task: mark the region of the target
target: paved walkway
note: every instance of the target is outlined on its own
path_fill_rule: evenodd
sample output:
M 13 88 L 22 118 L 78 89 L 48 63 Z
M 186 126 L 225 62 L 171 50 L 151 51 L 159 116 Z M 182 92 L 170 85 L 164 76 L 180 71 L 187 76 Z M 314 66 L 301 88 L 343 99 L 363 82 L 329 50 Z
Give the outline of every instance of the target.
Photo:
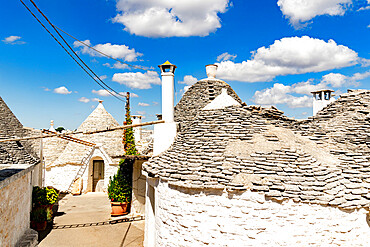
M 102 246 L 117 247 L 128 246 L 136 247 L 143 246 L 144 226 L 144 220 L 126 222 L 121 220 L 122 218 L 110 217 L 110 204 L 106 193 L 90 193 L 79 196 L 74 196 L 68 195 L 59 202 L 58 214 L 54 219 L 54 227 L 45 238 L 43 238 L 39 244 L 40 247 L 65 247 Z

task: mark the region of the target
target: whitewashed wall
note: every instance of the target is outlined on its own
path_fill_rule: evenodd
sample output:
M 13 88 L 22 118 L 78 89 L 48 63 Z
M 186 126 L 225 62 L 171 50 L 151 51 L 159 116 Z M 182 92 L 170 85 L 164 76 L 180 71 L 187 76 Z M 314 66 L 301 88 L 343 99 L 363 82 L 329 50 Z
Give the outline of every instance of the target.
M 66 191 L 68 188 L 71 182 L 75 177 L 77 173 L 81 166 L 79 165 L 75 165 L 67 164 L 67 165 L 51 167 L 46 170 L 45 181 L 46 186 L 53 186 L 59 190 Z M 88 181 L 92 174 L 93 168 L 92 168 L 94 160 L 104 160 L 104 181 L 103 190 L 107 191 L 107 187 L 109 183 L 109 178 L 115 174 L 116 174 L 118 168 L 118 164 L 112 164 L 113 162 L 107 154 L 102 148 L 96 148 L 93 153 L 89 157 L 89 164 L 84 173 L 82 177 L 83 179 L 83 192 L 89 191 Z
M 62 191 L 66 191 L 71 182 L 75 177 L 80 166 L 74 165 L 66 165 L 64 166 L 53 167 L 49 169 L 51 170 L 46 170 L 45 177 L 45 185 L 48 186 L 52 186 L 57 189 Z M 83 182 L 85 183 L 86 178 L 83 178 Z
M 205 193 L 192 193 L 193 191 L 182 189 L 182 192 L 169 186 L 164 182 L 159 182 L 155 192 L 156 203 L 155 212 L 156 243 L 145 244 L 149 246 L 370 246 L 370 228 L 367 220 L 368 212 L 362 209 L 351 213 L 342 211 L 336 208 L 305 204 L 288 201 L 281 203 L 266 200 L 262 193 L 248 191 L 238 195 L 229 194 L 224 191 Z M 151 222 L 150 215 L 146 214 L 146 222 Z

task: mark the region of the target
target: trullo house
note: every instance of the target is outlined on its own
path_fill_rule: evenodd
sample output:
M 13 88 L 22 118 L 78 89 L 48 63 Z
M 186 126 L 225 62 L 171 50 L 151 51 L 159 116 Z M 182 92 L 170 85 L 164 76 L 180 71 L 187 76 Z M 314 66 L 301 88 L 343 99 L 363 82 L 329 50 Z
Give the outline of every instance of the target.
M 370 246 L 370 192 L 370 90 L 351 90 L 326 106 L 314 116 L 304 121 L 292 120 L 275 108 L 265 108 L 243 104 L 228 84 L 215 78 L 214 74 L 196 83 L 188 90 L 175 108 L 174 122 L 178 125 L 174 140 L 162 151 L 143 165 L 143 172 L 147 178 L 145 246 Z M 162 76 L 167 76 L 175 70 L 162 70 Z M 154 151 L 159 142 L 154 141 Z

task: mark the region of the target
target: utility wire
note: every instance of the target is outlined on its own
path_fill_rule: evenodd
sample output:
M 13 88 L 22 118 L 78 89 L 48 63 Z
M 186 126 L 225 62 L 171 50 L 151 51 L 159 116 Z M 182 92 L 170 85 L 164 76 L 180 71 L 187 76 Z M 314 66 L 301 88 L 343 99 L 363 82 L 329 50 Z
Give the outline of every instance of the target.
M 104 85 L 110 89 L 115 93 L 118 95 L 121 95 L 112 88 L 101 80 L 97 74 L 91 69 L 90 68 L 78 55 L 73 49 L 66 41 L 63 37 L 54 26 L 51 22 L 45 15 L 37 6 L 33 0 L 30 0 L 30 1 L 39 12 L 53 28 L 59 36 L 68 47 L 81 62 L 88 68 L 90 72 L 94 74 L 96 78 L 98 78 L 100 82 L 104 84 Z
M 106 84 L 93 72 L 92 72 L 96 77 L 96 78 L 87 71 L 72 55 L 60 42 L 47 28 L 36 16 L 28 7 L 22 0 L 19 1 L 25 6 L 25 7 L 40 24 L 54 39 L 67 53 L 88 75 L 98 84 L 109 93 L 120 101 L 125 102 L 125 101 L 115 95 L 121 95 L 112 89 L 113 93 L 107 89 L 97 80 L 95 79 L 98 78 L 105 86 Z M 92 71 L 88 66 L 84 63 L 87 68 L 91 71 Z M 83 62 L 77 55 L 74 51 L 73 51 L 78 58 Z M 109 86 L 106 87 L 110 88 Z M 32 0 L 30 1 L 34 2 Z
M 0 137 L 0 143 L 4 142 L 17 141 L 32 140 L 36 139 L 54 137 L 54 136 L 59 137 L 69 137 L 69 135 L 84 134 L 84 135 L 91 134 L 101 133 L 120 130 L 129 128 L 133 128 L 138 127 L 151 125 L 160 124 L 166 122 L 163 120 L 155 120 L 157 121 L 143 122 L 145 123 L 126 125 L 121 126 L 106 128 L 107 129 L 102 129 L 90 131 L 74 131 L 66 133 L 56 133 L 48 134 L 40 136 L 32 136 L 19 138 L 1 139 Z
M 119 62 L 119 63 L 127 65 L 136 69 L 138 69 L 146 71 L 151 71 L 153 70 L 146 69 L 139 66 L 134 65 L 124 62 L 121 60 L 115 58 L 98 50 L 84 42 L 80 40 L 68 33 L 62 29 L 55 25 L 52 25 L 56 28 L 62 32 L 75 40 L 80 43 L 84 45 L 98 53 L 104 56 Z

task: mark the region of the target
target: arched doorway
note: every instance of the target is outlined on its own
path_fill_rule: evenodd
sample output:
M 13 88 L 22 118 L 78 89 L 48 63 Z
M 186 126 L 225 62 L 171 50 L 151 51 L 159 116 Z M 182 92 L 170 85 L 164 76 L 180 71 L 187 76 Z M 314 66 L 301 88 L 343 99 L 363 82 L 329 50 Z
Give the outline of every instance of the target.
M 104 184 L 104 161 L 102 160 L 93 160 L 93 164 L 92 169 L 93 167 L 92 176 L 92 190 L 93 192 L 98 191 L 102 191 Z

